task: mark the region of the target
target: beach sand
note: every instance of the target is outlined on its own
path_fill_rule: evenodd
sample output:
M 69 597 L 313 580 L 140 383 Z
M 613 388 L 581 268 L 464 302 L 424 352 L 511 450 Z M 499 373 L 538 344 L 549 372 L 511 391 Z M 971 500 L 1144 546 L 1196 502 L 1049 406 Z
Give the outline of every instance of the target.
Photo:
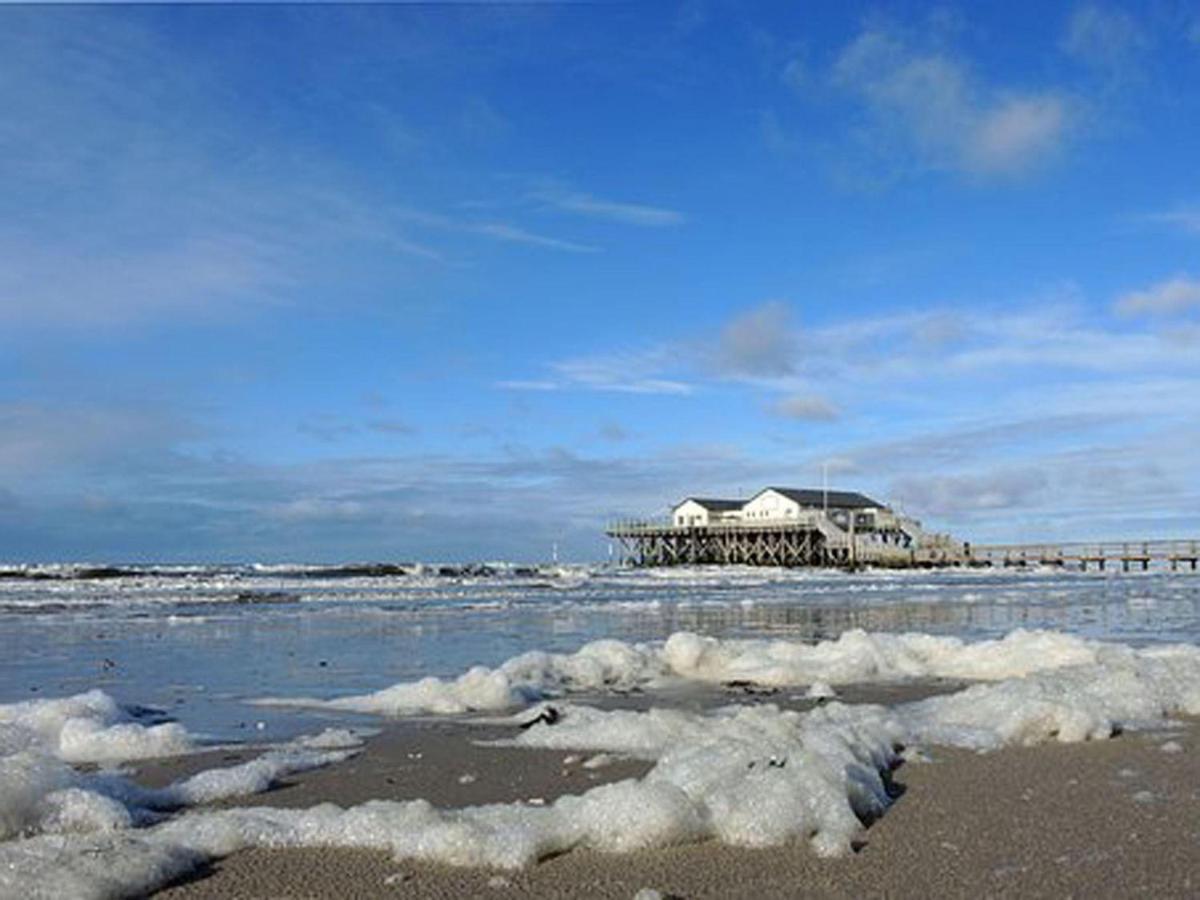
M 340 849 L 248 850 L 218 861 L 192 879 L 165 889 L 158 896 L 175 900 L 264 897 L 566 897 L 631 898 L 643 887 L 684 898 L 1011 896 L 1195 896 L 1200 894 L 1200 741 L 1194 720 L 1150 732 L 1128 732 L 1110 740 L 1009 749 L 987 754 L 929 747 L 930 762 L 909 761 L 894 773 L 901 794 L 888 812 L 869 827 L 856 854 L 823 860 L 802 843 L 766 849 L 735 848 L 714 842 L 620 855 L 575 850 L 519 871 L 465 869 L 393 860 L 388 853 Z M 517 801 L 552 802 L 558 795 L 645 773 L 648 763 L 626 760 L 591 770 L 581 765 L 588 753 L 477 746 L 476 742 L 512 733 L 509 728 L 440 721 L 388 725 L 357 758 L 327 769 L 294 776 L 269 793 L 225 804 L 305 807 L 328 800 L 344 806 L 375 798 L 400 799 L 424 798 L 441 807 Z M 159 785 L 187 773 L 254 755 L 240 750 L 143 765 L 138 780 Z M 892 703 L 957 687 L 948 683 L 844 692 L 844 698 Z M 802 706 L 807 702 L 788 696 L 738 697 L 718 690 L 674 699 L 682 705 L 707 706 L 732 700 Z M 606 705 L 662 705 L 658 695 L 606 701 Z

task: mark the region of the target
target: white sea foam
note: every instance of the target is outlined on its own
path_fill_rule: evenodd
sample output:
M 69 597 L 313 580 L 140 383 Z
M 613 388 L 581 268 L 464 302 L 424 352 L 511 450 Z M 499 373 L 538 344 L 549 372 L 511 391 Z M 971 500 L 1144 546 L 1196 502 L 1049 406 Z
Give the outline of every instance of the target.
M 658 686 L 671 679 L 716 683 L 736 681 L 768 686 L 823 686 L 919 678 L 995 680 L 1095 661 L 1108 645 L 1061 632 L 1017 630 L 1001 639 L 973 642 L 918 633 L 870 633 L 855 628 L 832 640 L 811 644 L 794 641 L 723 640 L 677 631 L 661 645 L 631 644 L 613 640 L 592 642 L 571 655 L 533 652 L 514 657 L 496 668 L 476 667 L 455 679 L 430 678 L 398 684 L 375 693 L 326 700 L 307 698 L 263 698 L 263 704 L 311 706 L 388 715 L 443 714 L 501 710 L 548 698 L 578 692 Z
M 773 642 L 719 642 L 678 634 L 660 648 L 603 642 L 571 655 L 529 654 L 471 678 L 498 676 L 500 702 L 510 704 L 550 690 L 565 691 L 680 676 L 796 684 L 929 676 L 976 679 L 981 682 L 955 693 L 891 707 L 830 702 L 804 712 L 763 705 L 727 707 L 706 713 L 652 708 L 647 711 L 607 710 L 566 702 L 511 740 L 514 745 L 635 756 L 654 763 L 646 777 L 606 785 L 544 805 L 515 803 L 442 811 L 423 801 L 373 801 L 346 809 L 327 804 L 304 810 L 253 808 L 184 812 L 158 824 L 139 821 L 135 810 L 156 806 L 144 797 L 126 797 L 41 761 L 26 759 L 12 792 L 24 791 L 44 831 L 77 832 L 40 835 L 0 845 L 0 896 L 47 884 L 73 896 L 101 896 L 146 890 L 192 865 L 249 847 L 369 847 L 391 852 L 395 858 L 511 868 L 579 847 L 618 852 L 712 839 L 749 847 L 804 839 L 821 855 L 847 852 L 867 821 L 887 809 L 887 769 L 896 762 L 899 745 L 930 743 L 989 750 L 1009 745 L 1102 738 L 1119 729 L 1177 714 L 1200 714 L 1200 648 L 1183 645 L 1140 650 L 1044 632 L 1017 632 L 1002 640 L 975 643 L 918 635 L 869 635 L 858 632 L 815 646 Z M 185 805 L 264 783 L 248 763 L 206 780 L 197 776 L 165 790 Z M 355 709 L 429 709 L 426 696 L 414 704 L 411 684 L 353 700 Z M 475 695 L 465 679 L 435 683 L 459 692 L 456 708 L 471 707 Z M 29 831 L 30 812 L 16 814 L 9 831 Z M 117 806 L 75 792 L 90 792 L 121 804 L 132 815 L 126 825 Z M 292 753 L 342 753 L 295 746 Z M 112 863 L 99 867 L 90 855 L 98 852 Z
M 0 840 L 37 833 L 112 831 L 154 821 L 156 811 L 182 808 L 266 790 L 284 776 L 342 761 L 359 752 L 362 739 L 347 729 L 331 729 L 319 735 L 302 737 L 264 752 L 255 759 L 233 766 L 205 770 L 160 789 L 147 789 L 114 772 L 80 773 L 54 754 L 51 742 L 0 753 Z
M 1068 742 L 1107 737 L 1119 729 L 1159 721 L 1175 713 L 1200 714 L 1200 647 L 1181 645 L 1136 650 L 1118 645 L 1100 645 L 1095 662 L 1035 672 L 1023 678 L 1011 678 L 995 684 L 976 685 L 950 695 L 935 697 L 901 707 L 912 741 L 989 749 L 1011 744 L 1035 744 L 1051 739 Z
M 1035 671 L 1094 661 L 1103 644 L 1060 632 L 1016 630 L 1002 639 L 969 643 L 957 638 L 915 633 L 899 634 L 867 632 L 853 628 L 835 639 L 812 644 L 790 641 L 725 641 L 684 632 L 671 635 L 661 652 L 672 673 L 705 682 L 746 681 L 761 685 L 784 686 L 810 685 L 820 682 L 830 685 L 914 678 L 942 678 L 994 680 L 1027 674 Z
M 633 645 L 613 640 L 590 642 L 574 654 L 557 654 L 535 651 L 512 658 L 498 668 L 474 667 L 455 679 L 425 678 L 418 681 L 401 683 L 374 693 L 327 700 L 304 698 L 264 698 L 256 702 L 271 705 L 300 705 L 389 715 L 434 714 L 459 714 L 464 712 L 501 710 L 564 693 L 612 689 L 627 689 L 656 682 L 670 673 L 657 650 L 645 645 Z
M 81 694 L 64 698 L 32 700 L 0 706 L 0 752 L 19 749 L 38 749 L 67 762 L 106 764 L 190 752 L 194 744 L 183 727 L 175 722 L 147 726 L 132 720 L 110 696 L 97 689 Z
M 73 786 L 76 779 L 74 771 L 62 762 L 40 753 L 28 750 L 22 750 L 0 756 L 0 841 L 36 828 L 44 818 L 43 801 L 48 794 Z

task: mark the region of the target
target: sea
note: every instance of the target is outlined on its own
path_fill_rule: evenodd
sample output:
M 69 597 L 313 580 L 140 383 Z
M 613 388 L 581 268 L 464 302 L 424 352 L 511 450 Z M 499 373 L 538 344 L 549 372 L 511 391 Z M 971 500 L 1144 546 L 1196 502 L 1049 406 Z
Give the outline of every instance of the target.
M 70 696 L 98 688 L 125 707 L 180 722 L 200 742 L 285 740 L 331 723 L 359 721 L 351 711 L 255 704 L 262 697 L 332 698 L 369 692 L 431 676 L 454 678 L 475 665 L 493 667 L 530 650 L 570 654 L 591 641 L 613 639 L 631 644 L 660 643 L 678 631 L 724 639 L 773 639 L 816 644 L 855 629 L 876 633 L 920 633 L 975 641 L 1042 629 L 1139 647 L 1157 644 L 1200 643 L 1200 574 L 1185 572 L 1078 572 L 1056 568 L 842 572 L 838 571 L 715 567 L 642 569 L 595 565 L 523 565 L 494 562 L 476 565 L 420 564 L 308 565 L 27 565 L 0 569 L 0 703 Z
M 1126 730 L 1143 730 L 1167 752 L 1184 752 L 1178 739 L 1200 713 L 1200 575 L 1189 572 L 1076 572 L 1054 569 L 845 572 L 751 568 L 633 569 L 586 565 L 520 565 L 497 562 L 477 565 L 44 565 L 7 567 L 0 580 L 0 899 L 140 897 L 248 848 L 363 848 L 389 852 L 393 859 L 512 870 L 583 848 L 618 853 L 713 839 L 737 847 L 805 842 L 820 856 L 850 855 L 867 824 L 887 812 L 896 798 L 886 773 L 931 746 L 990 752 L 1057 741 L 1105 740 Z M 365 751 L 383 722 L 453 716 L 460 733 L 495 727 L 503 744 L 561 752 L 552 766 L 601 766 L 620 756 L 652 766 L 644 777 L 603 783 L 557 798 L 440 809 L 421 799 L 290 809 L 263 803 L 273 786 L 299 772 L 338 765 Z M 138 781 L 142 761 L 183 754 L 204 768 L 158 788 Z M 896 701 L 855 700 L 854 686 L 922 680 L 938 687 L 928 696 Z M 678 690 L 707 689 L 715 707 L 672 703 Z M 434 762 L 453 771 L 454 752 Z

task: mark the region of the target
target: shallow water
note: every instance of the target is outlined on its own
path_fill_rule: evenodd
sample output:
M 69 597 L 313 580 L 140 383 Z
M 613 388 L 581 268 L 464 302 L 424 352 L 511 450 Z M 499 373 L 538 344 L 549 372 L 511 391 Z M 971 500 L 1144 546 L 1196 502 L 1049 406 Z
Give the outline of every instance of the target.
M 481 575 L 409 566 L 404 574 L 354 574 L 317 567 L 194 566 L 95 574 L 67 566 L 22 570 L 0 577 L 0 702 L 72 694 L 98 686 L 123 703 L 158 707 L 210 740 L 281 739 L 311 728 L 330 713 L 249 706 L 243 701 L 264 695 L 329 697 L 372 690 L 428 675 L 456 675 L 474 664 L 495 665 L 528 649 L 571 651 L 590 640 L 608 636 L 630 642 L 659 641 L 676 631 L 691 631 L 721 637 L 781 637 L 808 642 L 835 637 L 849 627 L 881 632 L 915 631 L 975 639 L 1000 636 L 1018 628 L 1047 628 L 1136 645 L 1200 641 L 1200 576 L 1190 573 L 965 572 L 953 571 L 854 574 L 753 569 L 618 570 L 566 566 L 523 571 L 500 565 Z

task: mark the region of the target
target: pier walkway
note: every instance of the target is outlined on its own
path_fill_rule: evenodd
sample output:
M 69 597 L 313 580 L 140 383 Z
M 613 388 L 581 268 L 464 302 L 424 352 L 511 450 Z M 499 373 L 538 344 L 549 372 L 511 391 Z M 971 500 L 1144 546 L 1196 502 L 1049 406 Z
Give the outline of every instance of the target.
M 818 511 L 792 520 L 755 522 L 736 521 L 690 526 L 675 525 L 667 521 L 630 521 L 613 523 L 605 533 L 620 543 L 622 562 L 636 566 L 665 566 L 705 564 L 798 567 L 842 567 L 873 566 L 903 568 L 928 567 L 999 567 L 1055 566 L 1088 569 L 1132 571 L 1166 570 L 1200 571 L 1200 539 L 974 544 L 957 541 L 945 535 L 845 531 Z
M 1173 571 L 1183 568 L 1196 572 L 1200 563 L 1200 540 L 1142 540 L 1132 541 L 1078 542 L 980 545 L 966 545 L 963 561 L 969 565 L 1001 566 L 1006 567 L 1035 565 L 1072 566 L 1086 571 L 1091 566 L 1103 571 L 1108 567 L 1120 566 L 1123 571 L 1168 567 Z

